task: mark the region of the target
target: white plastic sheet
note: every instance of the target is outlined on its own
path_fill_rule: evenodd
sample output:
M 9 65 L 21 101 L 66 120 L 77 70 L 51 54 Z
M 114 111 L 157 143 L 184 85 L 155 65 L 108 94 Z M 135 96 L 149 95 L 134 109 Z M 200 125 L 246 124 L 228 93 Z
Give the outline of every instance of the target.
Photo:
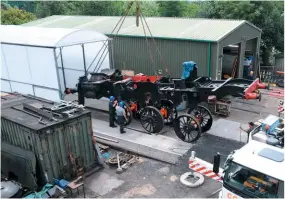
M 36 85 L 58 89 L 59 85 L 58 82 L 57 73 L 55 65 L 55 62 L 53 49 L 47 48 L 43 48 L 27 47 L 28 55 L 29 59 L 29 63 L 31 74 L 33 84 Z
M 34 95 L 33 89 L 33 85 L 29 85 L 21 83 L 13 82 L 11 82 L 11 87 L 13 92 L 16 92 L 24 94 L 29 94 Z
M 57 90 L 53 90 L 45 88 L 34 87 L 35 95 L 35 96 L 43 98 L 54 101 L 58 101 L 62 99 L 59 98 L 61 97 L 58 91 Z
M 2 44 L 1 47 L 5 58 L 1 59 L 5 59 L 7 65 L 9 77 L 8 79 L 11 80 L 19 82 L 28 83 L 32 83 L 32 79 L 30 70 L 28 57 L 26 47 L 23 46 L 9 45 Z
M 62 95 L 65 88 L 74 88 L 78 82 L 79 77 L 84 75 L 84 66 L 82 45 L 84 43 L 86 67 L 87 68 L 91 65 L 89 72 L 93 72 L 95 67 L 101 65 L 97 69 L 100 71 L 106 68 L 110 68 L 108 41 L 108 37 L 95 31 L 87 30 L 82 30 L 55 28 L 27 27 L 21 26 L 7 26 L 3 25 L 0 30 L 1 34 L 1 46 L 2 50 L 1 55 L 1 90 L 7 92 L 19 92 L 25 94 L 30 94 L 52 100 L 59 100 Z M 106 46 L 106 50 L 102 49 L 99 54 L 104 42 Z M 61 60 L 60 51 L 62 47 L 62 53 L 63 60 Z M 64 77 L 62 71 L 62 62 L 64 69 Z M 98 53 L 98 57 L 94 60 L 94 59 Z M 100 57 L 102 58 L 98 65 Z M 104 62 L 102 61 L 105 56 Z M 65 79 L 66 85 L 64 83 Z
M 10 85 L 10 82 L 9 81 L 1 80 L 1 91 L 6 92 L 10 92 L 8 93 L 12 92 Z

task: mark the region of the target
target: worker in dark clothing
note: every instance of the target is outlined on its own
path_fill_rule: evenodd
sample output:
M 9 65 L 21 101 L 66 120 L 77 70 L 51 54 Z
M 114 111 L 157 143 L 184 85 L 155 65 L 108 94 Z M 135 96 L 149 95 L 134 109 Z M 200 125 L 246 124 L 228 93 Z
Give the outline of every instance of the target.
M 116 101 L 114 96 L 110 96 L 109 107 L 109 126 L 113 128 L 117 126 L 114 124 L 115 114 L 115 108 L 117 105 L 117 101 Z
M 117 120 L 120 126 L 120 133 L 122 134 L 127 132 L 125 131 L 124 128 L 125 121 L 127 121 L 126 113 L 124 107 L 124 102 L 121 101 L 119 104 L 120 105 L 116 107 L 116 110 Z
M 248 134 L 248 142 L 249 140 L 249 136 L 251 132 L 255 127 L 254 123 L 253 122 L 249 122 L 248 125 L 250 126 L 246 129 L 245 129 L 241 127 L 239 128 Z

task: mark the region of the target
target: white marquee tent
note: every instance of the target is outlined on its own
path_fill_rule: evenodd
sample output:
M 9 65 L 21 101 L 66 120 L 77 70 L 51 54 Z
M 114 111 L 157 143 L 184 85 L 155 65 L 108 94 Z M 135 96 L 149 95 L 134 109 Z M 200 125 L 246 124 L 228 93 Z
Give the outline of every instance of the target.
M 80 75 L 81 77 L 86 72 L 97 72 L 107 68 L 112 68 L 112 40 L 105 35 L 92 30 L 84 30 L 53 28 L 30 27 L 3 25 L 0 30 L 1 36 L 1 92 L 18 92 L 24 94 L 30 94 L 35 96 L 57 101 L 61 99 L 65 88 L 74 88 Z

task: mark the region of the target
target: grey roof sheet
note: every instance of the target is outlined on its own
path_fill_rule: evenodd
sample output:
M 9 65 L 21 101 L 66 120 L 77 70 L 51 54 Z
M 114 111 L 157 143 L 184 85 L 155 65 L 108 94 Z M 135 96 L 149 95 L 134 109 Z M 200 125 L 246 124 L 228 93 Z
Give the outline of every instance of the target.
M 14 122 L 21 125 L 34 130 L 38 130 L 52 126 L 64 122 L 66 122 L 75 118 L 77 118 L 85 114 L 89 114 L 91 112 L 87 110 L 86 110 L 77 114 L 76 113 L 72 116 L 68 118 L 57 118 L 56 117 L 57 121 L 51 121 L 47 118 L 43 117 L 40 115 L 29 110 L 24 109 L 23 103 L 31 104 L 38 103 L 42 104 L 46 107 L 50 107 L 52 102 L 48 103 L 49 100 L 44 99 L 42 100 L 38 99 L 34 99 L 34 97 L 33 96 L 29 97 L 29 95 L 25 96 L 21 94 L 15 93 L 13 93 L 8 95 L 2 96 L 2 93 L 0 97 L 4 97 L 4 99 L 1 99 L 1 117 Z M 37 117 L 42 117 L 42 121 L 46 123 L 46 125 L 39 123 L 39 118 Z M 29 114 L 26 112 L 33 113 L 34 115 Z
M 187 39 L 209 41 L 218 41 L 240 26 L 246 23 L 256 29 L 261 30 L 244 20 L 201 19 L 197 18 L 184 18 L 162 17 L 148 17 L 146 20 L 151 32 L 154 37 L 172 38 L 181 39 Z M 121 18 L 122 17 L 102 16 L 61 16 L 55 15 L 46 18 L 37 20 L 23 25 L 26 26 L 37 26 L 41 27 L 64 28 L 89 29 L 94 29 L 99 32 L 106 34 L 111 34 L 113 29 Z M 141 36 L 145 36 L 140 20 L 140 27 L 136 27 L 136 18 L 131 16 L 125 18 L 125 20 L 118 34 L 118 35 Z M 147 36 L 151 36 L 150 35 L 146 27 Z M 118 28 L 112 33 L 116 34 Z

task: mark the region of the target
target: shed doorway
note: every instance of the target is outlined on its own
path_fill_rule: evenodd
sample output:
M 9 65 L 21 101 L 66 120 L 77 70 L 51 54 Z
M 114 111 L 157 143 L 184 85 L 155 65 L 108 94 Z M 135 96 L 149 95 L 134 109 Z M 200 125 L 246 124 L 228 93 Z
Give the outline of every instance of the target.
M 223 52 L 222 69 L 222 77 L 220 77 L 224 80 L 230 78 L 238 78 L 239 64 L 239 47 L 238 43 L 233 45 L 229 45 L 223 48 Z M 253 71 L 253 55 L 252 51 L 248 50 L 245 50 L 244 60 L 243 67 L 243 78 L 248 79 L 250 79 L 250 71 Z

